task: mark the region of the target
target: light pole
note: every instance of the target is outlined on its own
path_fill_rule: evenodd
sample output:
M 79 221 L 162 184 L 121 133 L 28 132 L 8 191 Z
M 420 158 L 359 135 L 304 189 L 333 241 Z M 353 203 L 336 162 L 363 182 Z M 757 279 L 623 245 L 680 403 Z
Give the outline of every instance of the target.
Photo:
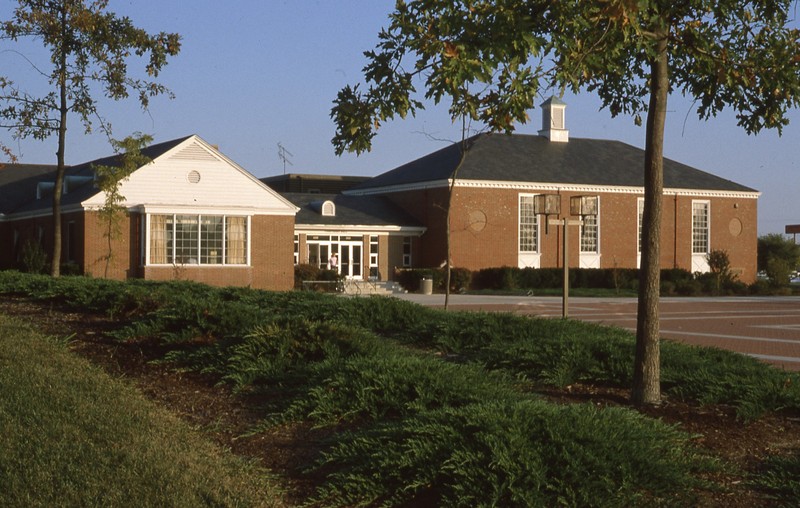
M 572 196 L 570 199 L 570 215 L 579 216 L 580 220 L 575 220 L 568 217 L 561 219 L 547 220 L 547 225 L 563 226 L 562 250 L 563 284 L 562 307 L 562 318 L 568 318 L 569 298 L 569 241 L 568 226 L 579 226 L 583 224 L 583 218 L 587 216 L 597 216 L 599 196 Z

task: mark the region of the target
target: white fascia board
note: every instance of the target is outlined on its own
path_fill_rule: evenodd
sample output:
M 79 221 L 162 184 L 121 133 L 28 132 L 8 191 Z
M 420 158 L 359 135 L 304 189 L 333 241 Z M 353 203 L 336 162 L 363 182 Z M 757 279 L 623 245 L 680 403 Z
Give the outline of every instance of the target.
M 635 186 L 618 186 L 554 183 L 550 182 L 528 182 L 472 180 L 458 179 L 451 179 L 411 184 L 392 186 L 370 189 L 353 194 L 361 195 L 384 194 L 399 192 L 414 191 L 453 186 L 460 188 L 476 188 L 517 190 L 531 192 L 553 191 L 591 193 L 636 194 L 644 194 L 644 188 Z M 724 198 L 747 199 L 758 199 L 762 192 L 734 191 L 703 189 L 664 188 L 663 195 L 698 196 Z M 344 193 L 352 193 L 348 191 Z
M 142 213 L 155 214 L 186 214 L 209 215 L 246 215 L 255 216 L 259 215 L 280 216 L 295 216 L 295 212 L 281 208 L 279 209 L 272 209 L 245 207 L 198 207 L 189 205 L 157 204 L 149 204 L 145 205 L 139 205 L 129 208 Z
M 334 232 L 341 235 L 347 235 L 351 233 L 360 234 L 398 234 L 421 235 L 428 229 L 424 227 L 385 226 L 348 225 L 346 226 L 322 225 L 295 225 L 295 233 L 300 233 L 310 235 L 329 235 Z
M 454 187 L 473 188 L 502 189 L 509 189 L 531 191 L 556 191 L 590 193 L 635 194 L 644 194 L 644 187 L 632 186 L 620 186 L 577 184 L 569 184 L 534 182 L 516 182 L 496 181 L 464 180 L 456 179 Z M 744 191 L 733 191 L 706 189 L 665 188 L 662 193 L 666 195 L 720 197 L 742 199 L 756 199 L 762 194 L 757 191 L 752 192 Z

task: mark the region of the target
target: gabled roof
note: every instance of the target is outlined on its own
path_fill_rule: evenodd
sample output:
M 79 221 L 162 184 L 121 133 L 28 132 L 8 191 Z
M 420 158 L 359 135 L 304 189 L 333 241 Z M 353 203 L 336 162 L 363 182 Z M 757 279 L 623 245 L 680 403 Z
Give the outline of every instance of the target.
M 192 135 L 152 145 L 142 149 L 142 153 L 150 158 L 152 162 L 138 169 L 124 184 L 128 206 L 150 206 L 161 207 L 184 206 L 249 208 L 276 214 L 293 215 L 297 210 L 291 203 L 198 136 Z M 50 214 L 52 207 L 52 193 L 56 172 L 55 165 L 18 165 L 5 166 L 0 173 L 0 219 L 13 214 L 18 217 Z M 94 183 L 94 166 L 119 166 L 122 155 L 114 155 L 65 168 L 65 191 L 62 197 L 62 211 L 102 206 L 103 199 Z M 199 172 L 191 169 L 201 169 L 211 179 L 188 191 L 186 181 L 190 173 L 197 173 L 199 182 Z M 226 177 L 228 169 L 233 180 Z M 247 193 L 241 194 L 242 189 L 247 189 Z
M 51 210 L 52 200 L 48 198 L 36 199 L 37 189 L 40 183 L 55 183 L 57 166 L 42 164 L 8 164 L 0 169 L 0 214 L 8 215 L 12 213 L 29 212 L 40 210 Z M 78 184 L 62 196 L 62 208 L 78 204 L 98 192 L 93 184 L 93 166 L 115 166 L 119 164 L 121 155 L 112 155 L 77 165 L 65 167 L 65 178 L 73 177 Z M 153 160 L 192 136 L 187 136 L 178 139 L 148 146 L 142 149 L 142 153 Z
M 533 183 L 619 187 L 644 187 L 644 150 L 618 141 L 575 138 L 563 143 L 550 142 L 546 137 L 531 135 L 481 134 L 468 139 L 468 152 L 456 176 L 458 180 L 502 182 L 529 182 Z M 460 162 L 460 145 L 454 144 L 380 175 L 353 188 L 352 193 L 384 191 L 405 187 L 418 187 L 427 185 L 439 185 L 450 178 Z M 664 188 L 755 193 L 753 189 L 675 161 L 664 158 Z
M 338 194 L 280 193 L 300 209 L 295 218 L 295 225 L 300 226 L 378 226 L 383 227 L 392 226 L 412 228 L 423 228 L 421 224 L 405 211 L 382 196 L 351 196 Z M 321 215 L 319 203 L 330 200 L 335 206 L 335 216 Z

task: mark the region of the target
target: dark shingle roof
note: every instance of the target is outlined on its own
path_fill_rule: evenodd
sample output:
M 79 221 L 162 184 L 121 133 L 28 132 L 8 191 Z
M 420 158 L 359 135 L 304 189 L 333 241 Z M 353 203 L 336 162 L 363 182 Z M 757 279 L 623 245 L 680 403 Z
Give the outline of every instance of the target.
M 644 150 L 618 141 L 573 138 L 564 143 L 550 142 L 546 137 L 530 135 L 482 134 L 469 139 L 469 148 L 465 159 L 457 175 L 458 179 L 471 180 L 638 187 L 643 187 Z M 448 179 L 459 163 L 459 146 L 454 144 L 380 175 L 355 187 L 354 191 L 402 185 L 409 185 Z M 664 163 L 664 187 L 669 188 L 746 192 L 757 192 L 750 188 L 665 158 Z
M 29 212 L 50 209 L 52 205 L 51 194 L 42 199 L 36 199 L 36 190 L 39 183 L 44 182 L 54 182 L 56 175 L 56 165 L 20 164 L 9 164 L 0 169 L 0 213 L 8 215 L 12 213 Z M 81 202 L 98 192 L 89 178 L 94 176 L 92 167 L 100 165 L 113 166 L 118 165 L 120 155 L 113 155 L 73 166 L 66 166 L 65 171 L 65 177 L 87 177 L 82 185 L 77 185 L 62 197 L 62 206 L 67 206 Z M 141 151 L 153 160 L 192 136 L 187 136 L 173 140 L 148 146 Z
M 55 167 L 48 165 L 24 164 L 6 164 L 0 170 L 0 214 L 8 214 L 34 199 L 38 183 L 42 181 L 53 180 L 55 175 Z
M 366 226 L 392 226 L 421 227 L 420 223 L 406 212 L 383 197 L 377 196 L 352 196 L 337 194 L 280 193 L 300 209 L 296 214 L 295 223 L 299 225 Z M 336 216 L 323 216 L 319 211 L 319 203 L 328 200 L 332 201 L 336 209 Z

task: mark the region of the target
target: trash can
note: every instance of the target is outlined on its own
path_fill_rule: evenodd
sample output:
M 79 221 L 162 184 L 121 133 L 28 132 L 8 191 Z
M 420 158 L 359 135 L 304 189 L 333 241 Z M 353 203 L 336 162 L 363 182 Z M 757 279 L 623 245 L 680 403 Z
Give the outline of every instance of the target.
M 426 295 L 431 295 L 433 290 L 433 280 L 424 278 L 420 282 L 420 293 Z

